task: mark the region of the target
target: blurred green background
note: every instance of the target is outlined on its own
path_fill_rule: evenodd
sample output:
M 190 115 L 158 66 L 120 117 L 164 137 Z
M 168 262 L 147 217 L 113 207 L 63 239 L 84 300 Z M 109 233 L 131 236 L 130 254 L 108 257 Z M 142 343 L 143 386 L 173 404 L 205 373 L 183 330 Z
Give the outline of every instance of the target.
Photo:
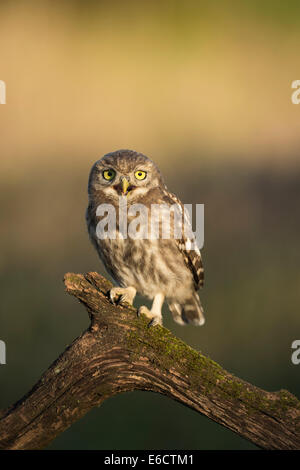
M 291 342 L 300 337 L 300 297 L 299 212 L 300 182 L 299 163 L 300 107 L 291 103 L 291 82 L 299 78 L 300 3 L 295 1 L 187 2 L 13 1 L 0 2 L 0 77 L 7 85 L 7 105 L 0 105 L 0 233 L 1 239 L 0 262 L 0 338 L 7 344 L 7 365 L 0 366 L 0 408 L 7 407 L 27 392 L 49 365 L 88 324 L 88 317 L 82 306 L 65 294 L 62 279 L 65 272 L 104 271 L 88 239 L 84 217 L 87 200 L 87 179 L 91 164 L 105 153 L 121 148 L 130 148 L 144 153 L 154 160 L 163 171 L 168 187 L 187 203 L 205 203 L 205 243 L 203 254 L 206 272 L 205 285 L 201 295 L 207 321 L 203 328 L 181 327 L 172 322 L 165 308 L 165 326 L 193 347 L 210 356 L 231 372 L 256 385 L 271 391 L 286 388 L 300 397 L 300 368 L 291 363 Z M 114 397 L 87 415 L 55 440 L 49 449 L 251 449 L 255 446 L 193 411 L 158 395 L 137 392 Z

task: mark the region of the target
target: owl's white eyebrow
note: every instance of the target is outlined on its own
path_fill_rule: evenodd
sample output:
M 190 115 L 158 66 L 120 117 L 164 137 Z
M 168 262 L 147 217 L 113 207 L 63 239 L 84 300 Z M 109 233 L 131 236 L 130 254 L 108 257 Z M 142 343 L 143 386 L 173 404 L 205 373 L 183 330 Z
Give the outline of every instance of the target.
M 99 171 L 104 172 L 102 171 L 110 170 L 114 170 L 116 172 L 118 171 L 112 166 L 101 166 L 103 167 L 98 167 Z

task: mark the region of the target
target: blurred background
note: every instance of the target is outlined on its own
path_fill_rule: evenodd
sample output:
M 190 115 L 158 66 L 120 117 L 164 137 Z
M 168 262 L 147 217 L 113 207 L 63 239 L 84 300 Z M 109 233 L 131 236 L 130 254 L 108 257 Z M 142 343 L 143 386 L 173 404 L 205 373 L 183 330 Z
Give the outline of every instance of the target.
M 0 79 L 7 83 L 7 105 L 0 105 L 0 242 L 0 338 L 7 344 L 7 365 L 0 366 L 0 408 L 7 407 L 27 392 L 50 364 L 89 323 L 85 308 L 64 293 L 63 276 L 65 272 L 104 271 L 88 239 L 84 216 L 87 200 L 87 179 L 91 165 L 105 153 L 122 148 L 130 148 L 144 153 L 154 160 L 162 170 L 168 187 L 187 203 L 205 203 L 205 240 L 203 256 L 206 271 L 204 288 L 201 294 L 207 321 L 203 328 L 181 327 L 172 322 L 165 308 L 165 325 L 179 337 L 243 379 L 271 391 L 285 388 L 300 397 L 300 368 L 291 363 L 291 342 L 300 337 L 300 299 L 299 210 L 300 182 L 299 163 L 300 107 L 291 103 L 291 82 L 300 78 L 298 46 L 300 38 L 300 3 L 295 1 L 206 2 L 202 1 L 125 2 L 93 1 L 2 1 L 0 5 Z M 164 397 L 146 392 L 137 392 L 114 397 L 76 423 L 51 444 L 50 449 L 255 449 L 253 445 L 204 417 Z

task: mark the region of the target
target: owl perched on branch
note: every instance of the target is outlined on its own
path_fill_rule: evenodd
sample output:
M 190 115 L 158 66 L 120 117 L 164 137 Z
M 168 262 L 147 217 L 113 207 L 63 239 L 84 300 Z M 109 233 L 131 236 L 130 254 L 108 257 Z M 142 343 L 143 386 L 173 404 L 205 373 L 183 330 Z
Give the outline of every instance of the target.
M 160 231 L 158 236 L 131 237 L 129 233 L 124 236 L 124 226 L 121 231 L 122 208 L 125 204 L 127 218 L 125 224 L 127 229 L 133 219 L 129 209 L 139 206 L 146 209 L 146 218 L 139 220 L 139 230 L 149 235 L 150 229 L 153 225 L 153 220 L 148 223 L 150 215 L 164 218 L 164 213 L 151 212 L 151 208 L 177 206 L 182 214 L 184 213 L 182 204 L 176 196 L 168 191 L 158 167 L 144 154 L 129 150 L 120 150 L 105 155 L 93 165 L 90 173 L 88 187 L 89 202 L 86 214 L 87 225 L 90 238 L 106 268 L 117 284 L 110 292 L 110 298 L 113 303 L 128 304 L 132 305 L 137 292 L 153 301 L 151 310 L 144 306 L 139 308 L 138 314 L 144 313 L 150 320 L 149 325 L 162 324 L 162 304 L 166 301 L 175 321 L 180 324 L 203 325 L 205 321 L 201 304 L 197 291 L 203 284 L 204 272 L 200 252 L 196 245 L 192 244 L 185 231 L 178 237 L 175 232 L 177 220 L 173 212 L 170 218 L 171 229 L 169 238 L 161 236 L 162 220 L 160 219 L 158 225 Z M 116 223 L 114 229 L 99 237 L 99 224 L 101 220 L 99 209 L 103 208 L 116 215 Z

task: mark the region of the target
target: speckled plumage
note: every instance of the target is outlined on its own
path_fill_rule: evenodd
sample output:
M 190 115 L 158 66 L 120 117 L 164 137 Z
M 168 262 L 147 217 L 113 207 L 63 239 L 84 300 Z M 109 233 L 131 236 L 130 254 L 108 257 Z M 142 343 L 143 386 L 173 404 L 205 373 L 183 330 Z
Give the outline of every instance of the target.
M 106 268 L 119 287 L 112 289 L 111 297 L 112 301 L 121 296 L 121 301 L 132 303 L 136 291 L 150 299 L 154 299 L 151 311 L 143 307 L 139 310 L 152 318 L 152 323 L 161 323 L 161 307 L 165 298 L 175 321 L 181 324 L 191 323 L 195 325 L 200 325 L 204 323 L 204 317 L 197 291 L 203 284 L 203 268 L 199 249 L 189 249 L 189 243 L 187 238 L 175 239 L 172 231 L 170 239 L 137 239 L 117 237 L 113 239 L 99 239 L 95 231 L 100 218 L 96 215 L 97 207 L 102 204 L 111 204 L 116 210 L 118 220 L 122 180 L 126 179 L 128 183 L 128 190 L 126 197 L 126 201 L 128 209 L 134 204 L 142 204 L 150 209 L 152 205 L 164 204 L 168 207 L 176 204 L 182 209 L 182 204 L 176 196 L 168 191 L 158 168 L 150 159 L 142 154 L 129 150 L 120 150 L 106 155 L 95 163 L 91 169 L 88 186 L 89 202 L 86 214 L 86 219 L 90 238 Z M 103 176 L 104 170 L 113 170 L 116 174 L 112 181 L 106 181 Z M 135 177 L 135 172 L 139 170 L 146 172 L 146 178 L 139 182 Z M 172 227 L 174 229 L 174 217 L 171 217 Z M 133 218 L 128 217 L 128 224 Z M 117 222 L 117 232 L 120 227 Z

